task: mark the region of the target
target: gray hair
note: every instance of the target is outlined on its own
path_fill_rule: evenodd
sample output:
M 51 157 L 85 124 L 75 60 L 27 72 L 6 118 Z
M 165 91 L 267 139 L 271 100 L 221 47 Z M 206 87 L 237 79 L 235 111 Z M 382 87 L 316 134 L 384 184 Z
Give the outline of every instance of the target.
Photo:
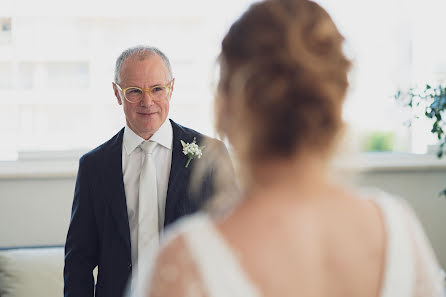
M 165 64 L 168 70 L 168 78 L 170 81 L 173 77 L 170 61 L 167 57 L 162 51 L 155 47 L 143 45 L 137 45 L 139 46 L 132 47 L 125 50 L 119 56 L 116 61 L 114 75 L 114 79 L 115 83 L 119 83 L 120 79 L 120 73 L 121 67 L 125 60 L 131 57 L 136 56 L 142 58 L 147 58 L 155 54 L 161 57 Z

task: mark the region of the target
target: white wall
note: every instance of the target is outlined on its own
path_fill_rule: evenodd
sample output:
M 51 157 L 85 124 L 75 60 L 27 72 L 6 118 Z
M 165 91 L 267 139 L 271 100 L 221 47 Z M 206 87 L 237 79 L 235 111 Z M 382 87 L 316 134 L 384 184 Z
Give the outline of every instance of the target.
M 70 216 L 74 189 L 75 177 L 71 176 L 66 177 L 40 178 L 0 178 L 0 247 L 32 245 L 55 245 L 64 244 Z M 446 168 L 442 169 L 419 169 L 382 171 L 378 170 L 360 173 L 356 178 L 356 184 L 378 187 L 391 193 L 399 195 L 408 200 L 418 215 L 433 246 L 442 266 L 446 268 L 446 238 L 445 234 L 446 220 L 446 198 L 438 197 L 438 192 L 446 187 Z
M 72 176 L 67 178 L 22 178 L 0 179 L 0 247 L 13 246 L 42 245 L 55 245 L 64 244 L 67 230 L 71 213 L 71 206 L 73 197 L 75 180 Z

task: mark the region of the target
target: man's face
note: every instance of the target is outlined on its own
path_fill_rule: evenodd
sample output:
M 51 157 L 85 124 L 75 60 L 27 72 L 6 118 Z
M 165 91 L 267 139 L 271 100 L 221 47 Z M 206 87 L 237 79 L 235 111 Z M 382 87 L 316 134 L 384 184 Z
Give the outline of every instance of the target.
M 142 100 L 138 103 L 131 103 L 126 100 L 123 93 L 113 84 L 114 92 L 119 104 L 124 106 L 123 107 L 128 127 L 141 137 L 147 140 L 156 132 L 166 119 L 169 111 L 169 105 L 171 97 L 171 92 L 164 100 L 158 101 L 154 101 L 146 91 Z M 130 87 L 149 88 L 158 85 L 166 86 L 169 82 L 168 70 L 164 62 L 160 56 L 154 54 L 141 60 L 139 57 L 130 57 L 125 60 L 121 66 L 120 75 L 120 79 L 119 86 L 123 89 Z

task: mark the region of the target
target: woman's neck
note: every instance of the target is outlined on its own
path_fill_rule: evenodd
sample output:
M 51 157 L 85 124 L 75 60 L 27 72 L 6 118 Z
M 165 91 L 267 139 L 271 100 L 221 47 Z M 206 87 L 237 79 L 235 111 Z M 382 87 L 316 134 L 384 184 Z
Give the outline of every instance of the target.
M 277 160 L 256 166 L 250 170 L 251 172 L 250 177 L 246 185 L 246 194 L 250 196 L 255 194 L 255 196 L 269 194 L 267 193 L 290 192 L 309 193 L 333 183 L 329 177 L 329 168 L 326 161 L 320 158 L 307 156 L 303 158 L 299 158 L 283 160 Z

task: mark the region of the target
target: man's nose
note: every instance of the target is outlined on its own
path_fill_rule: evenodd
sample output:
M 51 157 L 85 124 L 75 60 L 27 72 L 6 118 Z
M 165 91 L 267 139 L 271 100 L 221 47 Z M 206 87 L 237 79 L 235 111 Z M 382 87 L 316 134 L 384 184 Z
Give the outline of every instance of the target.
M 153 104 L 153 100 L 151 96 L 150 95 L 149 91 L 143 91 L 143 98 L 141 100 L 141 104 L 144 106 L 151 106 Z

